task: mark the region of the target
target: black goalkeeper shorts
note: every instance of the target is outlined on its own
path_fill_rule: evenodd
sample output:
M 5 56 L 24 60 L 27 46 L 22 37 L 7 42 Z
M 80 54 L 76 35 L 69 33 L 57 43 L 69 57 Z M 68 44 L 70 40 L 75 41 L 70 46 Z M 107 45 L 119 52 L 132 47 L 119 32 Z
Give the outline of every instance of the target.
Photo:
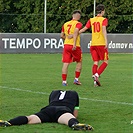
M 67 113 L 71 113 L 72 115 L 72 112 L 68 107 L 64 106 L 47 106 L 43 108 L 39 111 L 39 112 L 34 115 L 37 115 L 39 117 L 42 123 L 47 122 L 58 122 L 58 119 L 62 114 Z

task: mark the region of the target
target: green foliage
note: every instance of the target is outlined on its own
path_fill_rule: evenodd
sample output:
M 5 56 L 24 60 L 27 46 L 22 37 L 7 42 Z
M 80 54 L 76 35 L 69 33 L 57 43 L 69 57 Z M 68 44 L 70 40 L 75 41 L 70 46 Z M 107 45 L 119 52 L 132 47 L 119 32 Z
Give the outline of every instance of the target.
M 133 2 L 132 2 L 129 0 L 112 0 L 110 1 L 106 1 L 105 0 L 104 5 L 108 5 L 106 7 L 106 16 L 109 20 L 109 23 L 108 32 L 113 33 L 133 33 L 132 30 L 133 32 Z
M 1 12 L 0 16 L 2 16 L 2 19 L 0 20 L 2 25 L 0 27 L 0 31 L 3 32 L 34 32 L 43 32 L 43 21 L 44 23 L 43 16 L 43 11 L 44 5 L 43 0 L 39 0 L 35 1 L 33 0 L 27 1 L 21 0 L 15 1 L 17 0 L 11 0 L 6 2 L 3 0 L 1 0 L 3 7 L 1 10 L 2 14 Z
M 43 32 L 44 26 L 44 0 L 28 0 L 30 1 L 22 0 L 0 0 L 0 32 L 19 32 L 34 33 L 34 32 L 38 33 Z M 46 22 L 47 26 L 47 33 L 59 33 L 64 22 L 68 21 L 72 18 L 71 14 L 73 10 L 78 9 L 82 10 L 82 15 L 81 22 L 85 25 L 88 19 L 93 16 L 94 1 L 92 0 L 64 0 L 47 0 L 47 18 Z M 132 0 L 112 0 L 108 1 L 100 0 L 96 0 L 97 4 L 101 3 L 105 5 L 106 9 L 106 12 L 105 17 L 107 17 L 109 21 L 108 32 L 109 33 L 132 33 L 133 29 L 133 2 L 130 1 Z

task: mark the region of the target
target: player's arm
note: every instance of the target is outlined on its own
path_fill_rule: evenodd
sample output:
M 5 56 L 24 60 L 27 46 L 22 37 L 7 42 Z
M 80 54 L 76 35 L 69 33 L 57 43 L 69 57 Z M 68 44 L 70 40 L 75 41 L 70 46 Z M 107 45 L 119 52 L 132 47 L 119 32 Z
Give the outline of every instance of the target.
M 61 32 L 60 38 L 61 37 L 64 41 L 66 37 L 64 33 L 65 32 Z
M 86 31 L 88 28 L 86 26 L 80 30 L 79 33 L 80 34 Z
M 78 116 L 78 110 L 74 110 L 73 114 L 75 117 L 76 119 Z
M 105 43 L 105 48 L 107 48 L 107 43 L 108 45 L 107 40 L 107 33 L 106 26 L 102 26 L 103 36 L 104 34 L 105 41 L 106 45 Z
M 60 36 L 64 41 L 66 37 L 64 31 L 64 26 L 62 26 L 62 28 Z
M 74 31 L 73 38 L 74 42 L 73 43 L 73 49 L 71 50 L 75 50 L 76 49 L 76 45 L 78 34 L 79 36 L 79 31 L 82 27 L 82 22 L 81 24 L 80 22 L 76 24 L 76 27 Z
M 77 49 L 76 48 L 76 46 L 77 38 L 79 33 L 79 29 L 77 28 L 75 28 L 73 36 L 74 41 L 73 46 L 73 50 Z
M 88 29 L 85 25 L 85 27 L 80 30 L 79 29 L 79 34 L 80 34 L 86 31 Z M 70 34 L 68 37 L 69 39 L 74 38 L 74 34 Z
M 79 34 L 79 31 L 82 27 L 82 23 L 80 22 L 76 24 L 76 26 L 75 30 L 73 34 L 70 34 L 67 36 L 69 40 L 70 39 L 74 38 L 74 35 L 76 40 L 78 39 L 76 38 Z
M 84 28 L 83 28 L 79 31 L 79 35 L 80 34 L 84 32 L 90 28 L 91 27 L 91 23 L 90 20 L 88 20 Z
M 107 32 L 106 27 L 108 24 L 108 20 L 106 19 L 104 19 L 102 26 L 102 30 L 105 40 L 105 44 L 106 42 L 105 47 L 106 49 L 107 47 L 108 42 L 107 39 Z
M 79 105 L 79 97 L 77 92 L 76 91 L 76 95 L 77 99 L 76 97 L 77 101 L 76 99 L 76 104 L 74 109 L 73 114 L 77 119 L 78 115 Z

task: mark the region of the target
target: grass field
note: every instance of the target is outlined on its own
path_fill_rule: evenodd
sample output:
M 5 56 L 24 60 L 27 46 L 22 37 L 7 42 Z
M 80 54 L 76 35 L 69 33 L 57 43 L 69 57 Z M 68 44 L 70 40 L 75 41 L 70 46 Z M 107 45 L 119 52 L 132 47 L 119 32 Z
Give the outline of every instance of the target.
M 133 132 L 133 123 L 131 126 L 131 120 L 133 120 L 133 66 L 133 54 L 110 54 L 110 58 L 109 65 L 106 70 L 101 76 L 100 79 L 102 86 L 100 87 L 93 87 L 93 81 L 91 77 L 91 69 L 92 63 L 90 54 L 83 54 L 83 68 L 80 80 L 82 82 L 82 86 L 77 86 L 73 84 L 74 75 L 75 63 L 71 64 L 69 68 L 68 79 L 68 87 L 63 87 L 61 83 L 61 68 L 62 70 L 61 54 L 2 54 L 0 57 L 0 119 L 8 120 L 17 116 L 22 115 L 29 115 L 39 111 L 42 107 L 48 104 L 48 95 L 52 90 L 56 89 L 71 90 L 75 90 L 79 93 L 80 99 L 80 107 L 79 114 L 78 118 L 81 123 L 87 123 L 91 124 L 94 128 L 94 133 L 129 133 Z M 15 126 L 4 128 L 0 128 L 0 133 L 70 133 L 74 132 L 69 127 L 55 123 L 46 123 L 42 124 L 32 125 Z M 82 131 L 77 131 L 79 133 Z

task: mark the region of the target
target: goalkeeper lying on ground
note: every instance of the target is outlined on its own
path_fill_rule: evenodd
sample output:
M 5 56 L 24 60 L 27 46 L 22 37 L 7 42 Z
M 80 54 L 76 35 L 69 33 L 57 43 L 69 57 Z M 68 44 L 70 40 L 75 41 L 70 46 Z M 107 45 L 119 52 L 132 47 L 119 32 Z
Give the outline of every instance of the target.
M 75 91 L 70 91 L 54 90 L 56 91 L 52 91 L 49 97 L 49 105 L 41 109 L 39 112 L 32 115 L 26 116 L 19 116 L 8 121 L 6 121 L 0 120 L 0 126 L 3 127 L 11 126 L 16 125 L 31 124 L 35 124 L 49 122 L 58 122 L 58 123 L 67 125 L 74 130 L 93 130 L 93 127 L 87 124 L 82 124 L 76 119 L 78 115 L 79 103 L 79 97 L 77 92 Z

